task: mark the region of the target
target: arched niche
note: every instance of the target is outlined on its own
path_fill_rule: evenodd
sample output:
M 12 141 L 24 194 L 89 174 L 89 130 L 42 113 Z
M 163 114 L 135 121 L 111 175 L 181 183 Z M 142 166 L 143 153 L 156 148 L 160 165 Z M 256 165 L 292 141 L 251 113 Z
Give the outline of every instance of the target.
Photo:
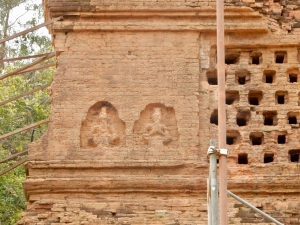
M 82 123 L 81 128 L 81 133 L 80 140 L 82 148 L 108 147 L 120 146 L 124 143 L 125 139 L 125 123 L 119 118 L 118 113 L 115 107 L 110 103 L 106 101 L 99 101 L 89 108 L 86 118 Z
M 147 105 L 145 109 L 141 111 L 139 119 L 135 122 L 133 130 L 134 140 L 136 145 L 161 146 L 174 146 L 177 142 L 178 138 L 178 134 L 177 121 L 175 115 L 175 111 L 173 107 L 167 107 L 160 103 L 152 103 Z

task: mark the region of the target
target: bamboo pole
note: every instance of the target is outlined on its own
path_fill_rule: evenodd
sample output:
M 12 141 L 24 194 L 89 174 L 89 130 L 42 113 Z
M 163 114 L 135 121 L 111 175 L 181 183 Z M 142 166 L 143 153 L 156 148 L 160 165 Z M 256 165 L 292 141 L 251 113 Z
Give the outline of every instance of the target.
M 12 132 L 0 136 L 0 140 L 1 140 L 14 135 L 30 129 L 41 125 L 47 123 L 51 122 L 50 121 L 49 117 L 48 119 L 43 120 L 36 123 L 34 123 L 23 128 L 21 128 Z
M 15 38 L 21 36 L 30 32 L 36 30 L 40 28 L 48 25 L 56 21 L 64 19 L 63 18 L 63 16 L 62 16 L 55 18 L 39 25 L 33 27 L 23 31 L 16 34 L 0 40 L 0 44 Z
M 30 91 L 24 93 L 15 97 L 14 97 L 2 102 L 0 102 L 0 106 L 1 106 L 8 103 L 16 100 L 23 97 L 31 94 L 38 91 L 46 88 L 50 86 L 52 84 L 48 84 L 44 85 Z
M 13 155 L 10 156 L 2 160 L 0 160 L 0 163 L 3 163 L 8 161 L 14 158 L 28 153 L 28 150 L 23 150 L 25 151 L 22 151 Z
M 0 60 L 0 63 L 7 62 L 16 61 L 25 59 L 36 58 L 45 56 L 49 54 L 50 53 L 43 53 L 45 54 L 40 54 L 28 56 L 21 57 L 15 58 L 6 59 Z
M 10 76 L 16 75 L 20 72 L 29 68 L 35 65 L 51 58 L 55 56 L 55 53 L 49 53 L 49 54 L 40 59 L 37 60 L 32 63 L 27 65 L 12 72 L 5 74 L 1 76 L 0 75 L 0 80 L 2 80 Z
M 18 161 L 12 165 L 1 172 L 0 171 L 0 176 L 1 176 L 9 172 L 20 165 L 26 162 L 27 161 L 27 157 L 23 158 L 19 161 Z
M 218 80 L 218 125 L 219 147 L 221 153 L 222 149 L 226 149 L 226 116 L 225 93 L 225 59 L 224 26 L 224 4 L 223 0 L 217 0 L 217 8 L 216 12 L 217 16 L 217 58 Z M 220 225 L 228 225 L 228 217 L 227 210 L 228 212 L 227 195 L 227 154 L 220 154 L 219 159 L 219 197 Z

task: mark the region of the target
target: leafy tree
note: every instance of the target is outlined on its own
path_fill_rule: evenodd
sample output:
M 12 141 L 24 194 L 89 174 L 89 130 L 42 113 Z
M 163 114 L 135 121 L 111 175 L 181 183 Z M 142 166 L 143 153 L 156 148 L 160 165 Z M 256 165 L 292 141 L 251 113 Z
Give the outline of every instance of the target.
M 0 39 L 8 37 L 20 31 L 34 26 L 41 22 L 43 18 L 43 12 L 41 2 L 41 0 L 0 0 Z M 14 57 L 22 55 L 27 55 L 35 52 L 38 50 L 43 51 L 43 48 L 39 48 L 39 44 L 43 45 L 48 44 L 49 38 L 44 36 L 38 35 L 35 33 L 29 33 L 27 34 L 5 43 L 0 46 L 0 60 L 9 57 Z M 5 64 L 1 63 L 1 69 L 3 70 Z
M 44 119 L 48 118 L 50 109 L 50 102 L 47 90 L 42 90 L 30 95 L 26 96 L 10 103 L 0 106 L 0 135 L 2 135 Z M 27 29 L 43 22 L 43 15 L 42 11 L 41 0 L 0 0 L 0 39 L 5 38 L 21 31 Z M 0 225 L 11 225 L 16 223 L 21 217 L 21 213 L 25 208 L 25 200 L 23 192 L 22 183 L 25 179 L 24 167 L 21 166 L 6 174 L 0 177 Z M 51 43 L 49 37 L 36 31 L 22 36 L 0 45 L 0 60 L 3 59 L 31 55 L 52 51 Z M 54 68 L 49 68 L 43 70 L 26 73 L 10 77 L 0 81 L 0 102 L 16 96 L 40 86 L 51 82 Z M 28 143 L 36 140 L 47 130 L 47 125 L 43 125 L 36 128 L 23 132 L 0 141 L 0 159 L 27 149 Z M 31 62 L 31 60 L 16 61 L 7 63 L 0 63 L 0 74 L 5 74 L 13 71 Z M 16 161 L 0 164 L 0 171 L 1 171 Z M 19 13 L 22 8 L 23 13 Z

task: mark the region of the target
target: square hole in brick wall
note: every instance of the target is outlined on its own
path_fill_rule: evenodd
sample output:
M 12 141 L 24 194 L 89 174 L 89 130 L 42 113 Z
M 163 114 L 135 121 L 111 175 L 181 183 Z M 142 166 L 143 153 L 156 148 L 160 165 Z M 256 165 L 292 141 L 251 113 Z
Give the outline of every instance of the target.
M 293 83 L 299 82 L 299 68 L 291 68 L 287 70 L 287 76 L 288 82 Z
M 216 108 L 212 113 L 210 117 L 210 123 L 213 124 L 218 125 L 218 111 Z
M 252 145 L 261 145 L 263 142 L 264 136 L 262 132 L 251 132 L 250 135 L 250 140 Z
M 275 54 L 275 63 L 280 63 L 278 64 L 287 63 L 287 52 L 285 51 L 276 51 Z
M 294 149 L 296 150 L 290 150 L 289 153 L 289 158 L 290 162 L 297 162 L 295 163 L 299 162 L 299 160 L 300 150 L 298 149 Z
M 274 154 L 272 153 L 265 153 L 264 156 L 264 163 L 270 163 L 274 161 Z
M 277 144 L 286 144 L 287 142 L 287 131 L 275 131 L 275 137 L 277 140 Z
M 288 93 L 287 91 L 276 91 L 275 94 L 275 100 L 276 104 L 285 104 L 287 103 L 287 99 Z
M 294 83 L 298 82 L 298 74 L 291 74 L 293 73 L 289 74 L 289 81 L 290 83 Z
M 262 53 L 258 52 L 252 52 L 250 55 L 250 64 L 258 65 L 258 64 L 262 63 Z
M 233 90 L 226 90 L 226 104 L 229 105 L 233 104 L 239 101 L 240 100 L 239 91 Z
M 248 84 L 246 83 L 250 83 L 250 72 L 247 70 L 243 70 L 245 69 L 237 71 L 235 73 L 235 80 L 236 84 L 243 85 Z
M 248 164 L 248 155 L 245 153 L 242 153 L 238 154 L 238 164 Z
M 207 75 L 207 80 L 210 85 L 216 85 L 218 84 L 217 71 L 218 70 L 209 70 L 208 72 L 207 70 L 206 77 Z
M 262 91 L 256 90 L 250 90 L 248 94 L 248 101 L 250 105 L 259 105 L 262 99 L 263 95 Z
M 277 143 L 280 144 L 285 144 L 286 142 L 286 135 L 284 134 L 280 135 L 278 135 L 277 138 Z
M 288 118 L 288 124 L 298 124 L 298 119 L 299 113 L 297 112 L 288 112 L 287 116 Z
M 289 124 L 297 124 L 297 117 L 295 116 L 291 116 L 287 119 L 289 120 Z
M 277 115 L 277 111 L 263 111 L 264 123 L 264 125 L 269 126 L 276 126 L 278 124 Z
M 241 53 L 227 53 L 225 56 L 225 64 L 237 64 L 239 62 L 240 54 Z
M 276 72 L 275 70 L 265 70 L 263 73 L 263 82 L 268 83 L 273 83 L 275 82 L 275 78 Z
M 238 110 L 236 117 L 236 122 L 238 126 L 244 126 L 248 125 L 248 124 L 250 120 L 251 115 L 250 110 L 246 109 L 246 110 L 244 109 L 240 109 L 242 110 Z
M 240 142 L 240 135 L 239 131 L 235 130 L 227 130 L 226 135 L 226 144 L 228 145 L 232 145 L 236 144 Z

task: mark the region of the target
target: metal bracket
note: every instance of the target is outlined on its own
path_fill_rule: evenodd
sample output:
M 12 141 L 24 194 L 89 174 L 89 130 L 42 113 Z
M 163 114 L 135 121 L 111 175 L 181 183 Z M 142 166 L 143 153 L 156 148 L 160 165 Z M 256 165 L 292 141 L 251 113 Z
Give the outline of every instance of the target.
M 208 150 L 207 151 L 207 156 L 209 156 L 211 154 L 217 154 L 217 149 L 213 146 L 209 146 Z
M 216 154 L 217 158 L 221 155 L 226 155 L 227 157 L 228 153 L 228 149 L 218 149 L 213 146 L 209 146 L 207 153 L 208 158 L 210 154 Z
M 228 155 L 228 150 L 226 149 L 219 149 L 218 152 L 220 155 Z
M 210 140 L 210 145 L 207 151 L 207 156 L 209 156 L 211 154 L 216 154 L 217 158 L 218 157 L 221 155 L 228 155 L 228 149 L 222 149 L 224 148 L 220 149 L 216 148 L 216 144 L 215 140 Z
M 214 154 L 215 153 L 216 155 L 217 151 L 216 146 L 216 141 L 214 140 L 210 140 L 210 145 L 207 152 L 207 156 L 211 155 L 209 154 Z

